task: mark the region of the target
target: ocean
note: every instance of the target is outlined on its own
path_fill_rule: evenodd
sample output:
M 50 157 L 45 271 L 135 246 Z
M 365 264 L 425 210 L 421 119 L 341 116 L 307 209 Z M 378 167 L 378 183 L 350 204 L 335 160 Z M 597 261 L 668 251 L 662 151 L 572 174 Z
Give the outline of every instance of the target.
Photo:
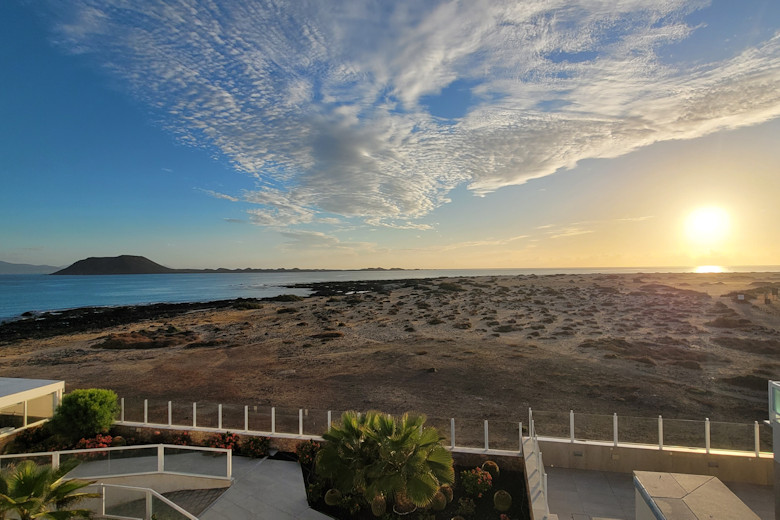
M 285 294 L 308 295 L 308 289 L 293 289 L 284 286 L 299 283 L 338 281 L 477 276 L 614 273 L 696 272 L 697 267 L 680 268 L 509 269 L 430 270 L 378 271 L 326 271 L 320 272 L 176 274 L 77 276 L 25 275 L 0 275 L 0 321 L 16 317 L 27 311 L 37 312 L 52 311 L 91 306 L 117 306 L 166 302 L 171 303 L 208 301 L 239 298 L 262 298 Z M 722 268 L 725 272 L 778 271 L 778 266 L 751 266 L 747 267 Z

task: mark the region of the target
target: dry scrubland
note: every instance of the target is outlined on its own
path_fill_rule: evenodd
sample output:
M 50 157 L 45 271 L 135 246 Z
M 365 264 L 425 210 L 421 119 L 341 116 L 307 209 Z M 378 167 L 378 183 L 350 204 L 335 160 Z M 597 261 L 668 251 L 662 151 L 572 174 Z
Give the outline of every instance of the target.
M 302 407 L 313 409 L 379 409 L 392 412 L 419 410 L 436 417 L 464 417 L 522 420 L 529 405 L 540 410 L 693 418 L 743 422 L 766 419 L 766 379 L 780 379 L 780 302 L 764 304 L 765 287 L 780 287 L 780 274 L 719 274 L 573 275 L 457 278 L 371 283 L 372 291 L 338 296 L 316 296 L 293 302 L 261 302 L 259 308 L 207 310 L 83 333 L 14 341 L 0 346 L 1 376 L 64 379 L 68 388 L 103 387 L 116 390 L 122 396 Z M 744 304 L 727 295 L 735 290 L 759 297 Z

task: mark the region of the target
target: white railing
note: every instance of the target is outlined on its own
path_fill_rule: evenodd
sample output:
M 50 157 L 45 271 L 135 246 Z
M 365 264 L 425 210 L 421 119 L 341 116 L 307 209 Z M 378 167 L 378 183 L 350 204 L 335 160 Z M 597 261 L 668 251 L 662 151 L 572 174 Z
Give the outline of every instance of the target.
M 232 451 L 228 449 L 207 447 L 156 444 L 152 445 L 142 445 L 16 454 L 0 455 L 0 468 L 13 463 L 14 460 L 31 459 L 40 464 L 49 464 L 56 469 L 63 460 L 78 459 L 83 462 L 67 475 L 72 478 L 96 478 L 115 477 L 157 473 L 177 474 L 230 480 L 232 476 Z
M 719 453 L 766 458 L 771 456 L 771 433 L 768 427 L 760 423 L 747 424 L 673 419 L 601 415 L 534 411 L 538 436 L 544 440 L 555 440 L 559 442 L 590 443 L 664 450 L 698 450 L 709 453 Z M 321 434 L 327 430 L 338 413 L 331 411 L 254 406 L 228 405 L 205 403 L 193 403 L 182 406 L 169 401 L 150 404 L 149 400 L 126 400 L 121 398 L 119 425 L 160 429 L 211 432 L 215 433 L 229 431 L 249 435 L 306 440 L 321 440 Z M 437 427 L 442 434 L 449 437 L 451 451 L 478 451 L 522 453 L 522 422 L 474 419 L 445 419 L 429 417 L 427 423 Z
M 544 467 L 543 458 L 536 433 L 533 416 L 529 408 L 529 435 L 523 442 L 524 461 L 526 481 L 530 503 L 530 511 L 532 520 L 545 520 L 557 518 L 557 515 L 551 515 L 549 510 L 547 480 L 547 474 Z
M 122 520 L 149 520 L 158 516 L 171 519 L 199 520 L 198 518 L 154 490 L 147 488 L 122 485 L 102 484 L 96 484 L 88 487 L 84 491 L 95 491 L 101 496 L 97 499 L 92 499 L 86 503 L 86 507 L 102 518 Z

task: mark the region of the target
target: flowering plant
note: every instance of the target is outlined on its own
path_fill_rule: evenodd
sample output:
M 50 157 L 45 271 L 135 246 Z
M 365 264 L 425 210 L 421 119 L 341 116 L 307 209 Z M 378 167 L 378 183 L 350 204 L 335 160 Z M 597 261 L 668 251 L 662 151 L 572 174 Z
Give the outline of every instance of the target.
M 240 439 L 237 434 L 229 432 L 216 434 L 208 440 L 207 445 L 211 447 L 227 449 L 238 451 L 240 443 Z
M 185 446 L 189 446 L 193 443 L 188 431 L 177 433 L 172 435 L 170 440 L 170 444 Z
M 252 458 L 259 458 L 267 456 L 270 446 L 270 439 L 266 437 L 248 437 L 241 445 L 241 453 Z
M 312 465 L 315 459 L 317 453 L 320 448 L 320 443 L 309 440 L 299 443 L 296 447 L 296 454 L 301 465 L 308 466 Z
M 477 498 L 481 498 L 485 492 L 489 491 L 492 487 L 492 477 L 489 472 L 477 467 L 470 470 L 465 470 L 461 472 L 461 482 L 467 495 L 476 496 Z
M 113 439 L 111 435 L 98 434 L 93 438 L 87 439 L 83 438 L 78 441 L 74 449 L 83 449 L 102 448 L 106 448 L 112 446 Z

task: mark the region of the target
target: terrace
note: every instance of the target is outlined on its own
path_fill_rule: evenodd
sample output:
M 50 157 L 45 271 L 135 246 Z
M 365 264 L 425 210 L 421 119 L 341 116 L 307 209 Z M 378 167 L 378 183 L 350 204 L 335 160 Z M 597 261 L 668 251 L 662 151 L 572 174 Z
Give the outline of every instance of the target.
M 439 429 L 454 455 L 469 460 L 514 459 L 524 466 L 530 519 L 640 518 L 634 471 L 705 475 L 726 483 L 730 491 L 762 519 L 775 519 L 773 486 L 778 465 L 771 450 L 772 434 L 768 422 L 749 425 L 697 421 L 549 413 L 528 410 L 527 422 L 429 418 L 429 422 Z M 296 463 L 267 459 L 252 460 L 234 456 L 227 450 L 161 445 L 93 450 L 100 458 L 81 465 L 73 475 L 101 479 L 103 503 L 94 506 L 106 518 L 149 518 L 159 508 L 176 511 L 183 518 L 219 519 L 226 518 L 326 518 L 307 506 L 301 472 Z M 241 435 L 269 437 L 280 450 L 288 451 L 301 440 L 318 439 L 338 412 L 268 407 L 121 399 L 121 411 L 116 426 L 130 433 L 147 430 L 188 431 L 197 436 L 230 431 Z M 780 385 L 770 382 L 770 412 L 777 442 L 780 407 Z M 27 455 L 58 463 L 57 457 L 83 456 L 91 450 L 77 452 Z M 112 507 L 126 507 L 131 502 L 137 510 L 131 515 L 111 516 Z M 200 509 L 190 504 L 208 498 Z M 8 463 L 8 456 L 2 456 L 0 465 Z

